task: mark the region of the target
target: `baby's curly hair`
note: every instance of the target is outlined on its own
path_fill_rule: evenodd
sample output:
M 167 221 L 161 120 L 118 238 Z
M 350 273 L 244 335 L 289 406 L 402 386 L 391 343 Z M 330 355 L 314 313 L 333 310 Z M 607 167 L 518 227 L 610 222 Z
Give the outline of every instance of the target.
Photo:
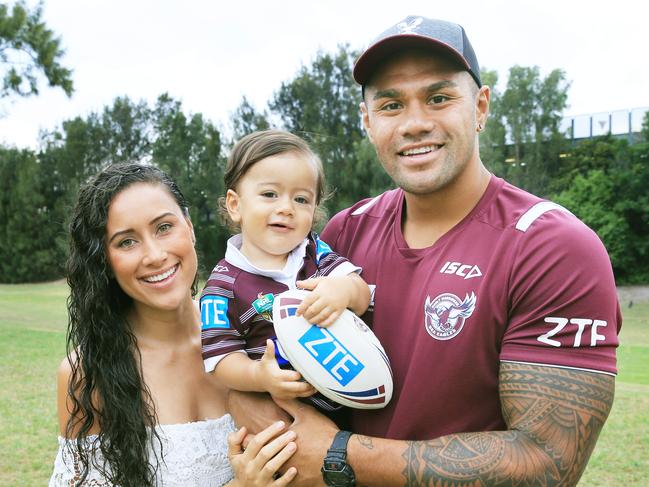
M 233 147 L 227 162 L 224 178 L 226 192 L 231 189 L 236 191 L 236 186 L 249 169 L 256 163 L 266 158 L 283 153 L 292 152 L 305 155 L 315 164 L 317 175 L 316 202 L 316 208 L 313 220 L 314 227 L 326 220 L 326 211 L 322 204 L 330 197 L 326 187 L 324 170 L 321 160 L 312 150 L 306 141 L 287 131 L 271 129 L 271 130 L 256 131 L 241 138 Z M 240 231 L 240 226 L 231 220 L 226 207 L 226 199 L 224 195 L 218 199 L 219 215 L 223 224 L 235 234 Z

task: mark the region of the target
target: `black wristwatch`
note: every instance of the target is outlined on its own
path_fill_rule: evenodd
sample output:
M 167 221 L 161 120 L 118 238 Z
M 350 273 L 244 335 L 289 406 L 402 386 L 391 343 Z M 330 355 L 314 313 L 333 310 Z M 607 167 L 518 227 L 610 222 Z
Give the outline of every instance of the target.
M 321 470 L 324 482 L 327 486 L 342 487 L 348 487 L 355 486 L 356 482 L 354 472 L 350 465 L 346 462 L 347 452 L 347 443 L 352 433 L 348 431 L 339 431 L 335 436 L 331 445 L 325 457 Z

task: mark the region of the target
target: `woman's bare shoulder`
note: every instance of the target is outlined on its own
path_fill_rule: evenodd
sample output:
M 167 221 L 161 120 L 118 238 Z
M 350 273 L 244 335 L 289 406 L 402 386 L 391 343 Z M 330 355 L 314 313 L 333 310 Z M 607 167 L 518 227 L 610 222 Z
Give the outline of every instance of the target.
M 64 437 L 69 434 L 75 434 L 79 428 L 79 424 L 75 420 L 76 426 L 72 428 L 72 431 L 68 431 L 68 427 L 74 408 L 74 402 L 71 396 L 73 394 L 78 397 L 80 376 L 74 378 L 77 383 L 73 385 L 71 384 L 73 377 L 74 368 L 79 366 L 78 373 L 81 374 L 80 363 L 78 362 L 76 353 L 72 352 L 61 361 L 57 370 L 57 412 L 59 423 L 60 434 Z M 87 434 L 95 434 L 100 431 L 96 421 Z M 96 401 L 93 399 L 93 410 L 97 406 Z M 83 413 L 77 411 L 77 417 L 83 416 Z
M 57 376 L 60 380 L 60 378 L 69 378 L 72 372 L 72 365 L 71 361 L 75 361 L 76 357 L 65 356 L 62 360 L 59 365 L 57 371 Z

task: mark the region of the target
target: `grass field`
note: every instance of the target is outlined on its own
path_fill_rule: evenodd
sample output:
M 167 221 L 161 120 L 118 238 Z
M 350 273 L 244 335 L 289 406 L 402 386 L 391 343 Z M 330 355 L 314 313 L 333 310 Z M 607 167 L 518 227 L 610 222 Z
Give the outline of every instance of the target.
M 68 290 L 63 282 L 45 284 L 25 285 L 0 285 L 0 487 L 42 486 L 47 484 L 56 450 L 57 424 L 55 412 L 55 371 L 65 352 L 65 327 L 66 323 L 65 300 Z M 624 487 L 649 485 L 649 302 L 641 303 L 636 302 L 632 308 L 623 308 L 625 319 L 618 356 L 619 364 L 615 404 L 587 469 L 579 486 Z

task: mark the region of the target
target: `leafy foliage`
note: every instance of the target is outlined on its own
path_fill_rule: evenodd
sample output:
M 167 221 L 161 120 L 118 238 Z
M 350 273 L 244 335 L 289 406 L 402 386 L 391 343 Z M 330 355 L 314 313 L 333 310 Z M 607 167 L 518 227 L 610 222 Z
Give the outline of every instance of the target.
M 310 66 L 303 66 L 292 81 L 282 84 L 269 105 L 272 111 L 278 115 L 283 123 L 284 128 L 306 139 L 323 161 L 328 184 L 333 193 L 328 205 L 329 209 L 335 212 L 358 200 L 373 195 L 366 183 L 368 177 L 380 182 L 374 189 L 383 190 L 392 183 L 384 174 L 376 159 L 362 142 L 365 138 L 359 113 L 360 92 L 351 75 L 353 63 L 358 54 L 345 46 L 340 46 L 335 54 L 319 53 Z M 359 159 L 356 151 L 360 149 L 362 153 Z
M 199 114 L 187 115 L 183 112 L 180 102 L 175 101 L 165 94 L 160 97 L 153 112 L 152 122 L 154 126 L 155 139 L 152 145 L 152 162 L 170 174 L 179 185 L 190 203 L 190 212 L 196 233 L 199 261 L 207 271 L 221 258 L 228 234 L 218 223 L 216 208 L 217 199 L 224 191 L 223 181 L 224 161 L 221 155 L 221 133 Z
M 200 114 L 187 113 L 180 102 L 163 93 L 153 106 L 121 97 L 99 112 L 67 120 L 58 128 L 42 136 L 40 152 L 0 147 L 0 282 L 41 281 L 61 276 L 67 249 L 66 219 L 80 184 L 109 163 L 130 160 L 150 162 L 164 169 L 179 183 L 191 205 L 190 211 L 197 236 L 197 248 L 204 273 L 223 255 L 229 232 L 217 222 L 217 198 L 223 194 L 223 174 L 227 148 L 242 135 L 277 124 L 307 139 L 322 159 L 332 195 L 327 205 L 332 213 L 394 186 L 378 161 L 373 147 L 365 137 L 358 110 L 360 91 L 351 78 L 351 67 L 356 54 L 347 46 L 340 46 L 335 53 L 318 53 L 311 63 L 300 68 L 293 78 L 281 84 L 265 109 L 259 111 L 244 97 L 230 118 L 232 132 L 226 135 Z M 498 89 L 498 73 L 487 70 L 482 72 L 483 83 L 492 86 L 490 118 L 480 140 L 481 156 L 490 170 L 518 185 L 565 205 L 597 232 L 610 252 L 618 283 L 649 282 L 649 147 L 649 115 L 645 118 L 642 136 L 646 141 L 630 146 L 626 140 L 605 136 L 572 144 L 559 132 L 559 124 L 566 101 L 568 84 L 561 69 L 542 77 L 536 67 L 513 66 L 503 90 Z
M 59 258 L 62 250 L 55 245 L 63 229 L 53 201 L 47 199 L 48 187 L 47 175 L 35 155 L 31 151 L 0 148 L 0 184 L 2 197 L 0 197 L 0 220 L 2 224 L 0 231 L 0 281 L 5 282 L 40 282 L 57 278 L 61 275 Z
M 62 123 L 61 128 L 44 135 L 42 140 L 43 150 L 38 153 L 26 150 L 0 148 L 0 245 L 0 282 L 41 281 L 60 277 L 67 252 L 67 219 L 81 183 L 109 164 L 124 161 L 140 161 L 154 163 L 169 173 L 180 185 L 192 206 L 190 212 L 196 229 L 198 257 L 207 269 L 222 255 L 228 233 L 216 221 L 216 199 L 223 192 L 222 175 L 224 161 L 221 154 L 221 136 L 218 130 L 199 114 L 185 114 L 180 103 L 163 94 L 152 109 L 143 102 L 135 103 L 125 97 L 118 98 L 100 114 L 92 113 L 85 118 L 77 117 Z
M 507 127 L 502 113 L 501 94 L 497 87 L 499 77 L 497 72 L 492 70 L 481 70 L 481 79 L 483 84 L 489 86 L 491 90 L 489 117 L 488 117 L 485 129 L 481 134 L 480 139 L 480 150 L 481 158 L 485 165 L 493 172 L 504 177 L 509 167 L 505 161 L 507 158 Z
M 536 194 L 547 195 L 550 183 L 559 170 L 560 164 L 560 155 L 568 148 L 565 136 L 559 129 L 563 111 L 566 107 L 569 84 L 562 70 L 556 69 L 542 79 L 538 67 L 513 66 L 510 70 L 505 90 L 502 94 L 496 90 L 492 91 L 490 115 L 481 145 L 487 165 L 498 174 L 511 182 Z M 485 70 L 482 74 L 486 84 L 496 84 L 498 80 L 497 73 Z
M 268 116 L 267 112 L 259 113 L 249 102 L 245 96 L 244 96 L 240 104 L 235 111 L 231 118 L 233 133 L 233 143 L 246 135 L 259 130 L 264 130 L 270 128 L 270 124 L 268 120 Z
M 616 140 L 609 136 L 584 142 L 574 150 L 561 175 L 557 179 L 555 186 L 560 189 L 552 199 L 568 208 L 597 233 L 604 243 L 609 253 L 618 283 L 649 283 L 649 195 L 647 191 L 649 184 L 649 144 L 639 144 L 629 148 L 625 140 Z
M 42 4 L 30 11 L 24 2 L 20 1 L 11 8 L 6 4 L 0 4 L 0 67 L 2 75 L 2 85 L 0 89 L 0 99 L 12 94 L 23 96 L 37 95 L 39 91 L 39 77 L 44 76 L 50 86 L 59 87 L 69 96 L 73 93 L 72 71 L 59 63 L 65 52 L 61 47 L 61 42 L 42 20 Z

